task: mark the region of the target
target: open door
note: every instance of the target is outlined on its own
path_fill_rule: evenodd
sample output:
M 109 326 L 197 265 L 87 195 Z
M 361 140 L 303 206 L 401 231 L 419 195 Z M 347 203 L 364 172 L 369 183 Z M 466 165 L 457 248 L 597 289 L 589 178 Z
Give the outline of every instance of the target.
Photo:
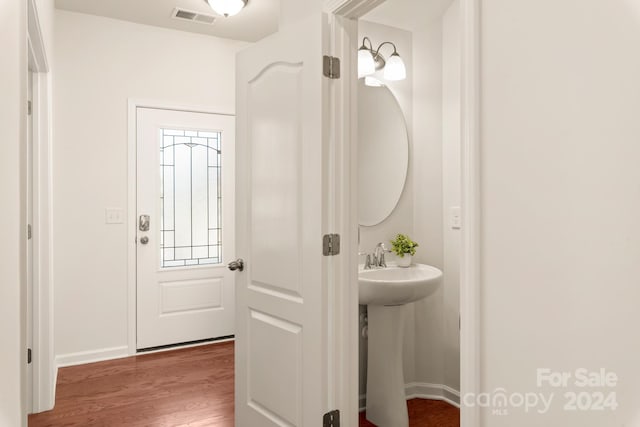
M 327 409 L 329 391 L 327 351 L 328 319 L 327 289 L 329 261 L 323 255 L 323 234 L 328 214 L 325 174 L 327 164 L 328 122 L 325 106 L 329 100 L 328 81 L 322 73 L 324 44 L 328 28 L 326 17 L 317 14 L 257 43 L 240 53 L 237 58 L 237 179 L 236 183 L 237 217 L 237 253 L 244 261 L 244 269 L 237 269 L 236 290 L 236 425 L 243 427 L 280 426 L 319 426 Z

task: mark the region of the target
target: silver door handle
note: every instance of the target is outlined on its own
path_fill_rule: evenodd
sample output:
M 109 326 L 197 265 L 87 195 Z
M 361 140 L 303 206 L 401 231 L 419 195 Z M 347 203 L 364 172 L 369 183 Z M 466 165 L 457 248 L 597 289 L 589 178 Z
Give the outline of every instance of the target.
M 244 267 L 244 263 L 243 259 L 240 258 L 236 260 L 229 263 L 228 266 L 229 270 L 234 271 L 236 270 L 243 271 Z
M 140 215 L 139 218 L 139 230 L 142 231 L 149 231 L 150 227 L 150 216 L 145 214 L 146 215 Z
M 148 236 L 144 236 L 140 238 L 140 243 L 144 245 L 148 244 L 149 240 L 149 237 Z

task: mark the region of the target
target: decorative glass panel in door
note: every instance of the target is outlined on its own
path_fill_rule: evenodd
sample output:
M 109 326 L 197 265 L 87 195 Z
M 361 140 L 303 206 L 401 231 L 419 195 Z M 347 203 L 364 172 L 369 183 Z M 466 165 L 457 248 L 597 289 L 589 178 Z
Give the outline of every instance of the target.
M 221 263 L 221 166 L 221 132 L 167 129 L 162 129 L 160 141 L 160 168 L 161 182 L 160 191 L 161 209 L 160 264 L 162 268 L 172 267 Z

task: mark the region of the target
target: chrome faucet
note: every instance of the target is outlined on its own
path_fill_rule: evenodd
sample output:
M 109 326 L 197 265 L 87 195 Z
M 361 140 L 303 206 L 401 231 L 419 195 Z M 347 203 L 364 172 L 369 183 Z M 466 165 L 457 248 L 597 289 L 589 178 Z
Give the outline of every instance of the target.
M 360 255 L 365 255 L 364 269 L 368 270 L 374 268 L 383 268 L 387 267 L 384 254 L 391 251 L 386 249 L 384 243 L 378 243 L 375 248 L 373 254 L 367 253 L 360 253 Z
M 373 256 L 373 262 L 376 267 L 385 268 L 387 267 L 385 259 L 385 253 L 391 251 L 388 251 L 385 247 L 384 243 L 381 242 L 376 245 Z
M 372 267 L 372 255 L 367 253 L 363 255 L 365 255 L 365 260 L 364 269 L 371 269 Z

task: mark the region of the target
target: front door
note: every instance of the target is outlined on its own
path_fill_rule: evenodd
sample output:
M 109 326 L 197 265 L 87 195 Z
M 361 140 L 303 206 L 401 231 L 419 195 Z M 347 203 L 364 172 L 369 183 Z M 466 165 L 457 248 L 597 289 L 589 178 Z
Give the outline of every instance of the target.
M 326 109 L 329 85 L 322 73 L 322 57 L 327 20 L 319 15 L 286 28 L 239 53 L 237 60 L 237 112 L 238 124 L 237 187 L 238 255 L 246 260 L 244 271 L 237 273 L 236 388 L 236 426 L 319 426 L 328 404 L 329 384 L 327 332 L 328 312 L 327 302 L 329 260 L 323 256 L 322 237 L 326 227 L 328 201 L 325 169 L 329 147 Z
M 234 335 L 234 275 L 225 267 L 235 254 L 234 229 L 234 181 L 235 127 L 234 116 L 161 109 L 138 108 L 136 112 L 137 136 L 137 271 L 137 350 L 230 336 Z

